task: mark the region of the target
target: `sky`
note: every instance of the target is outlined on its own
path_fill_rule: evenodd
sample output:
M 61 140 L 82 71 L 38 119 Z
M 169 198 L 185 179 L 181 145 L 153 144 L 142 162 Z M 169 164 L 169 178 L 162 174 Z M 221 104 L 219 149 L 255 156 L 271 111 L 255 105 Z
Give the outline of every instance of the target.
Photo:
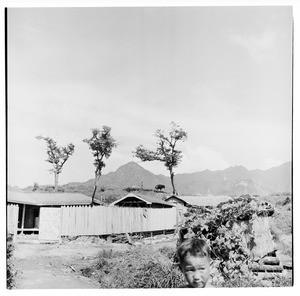
M 52 168 L 46 161 L 46 144 L 36 139 L 38 135 L 51 136 L 61 147 L 73 142 L 75 151 L 66 163 L 59 180 L 60 184 L 76 181 L 83 182 L 94 177 L 93 157 L 87 145 L 82 140 L 91 136 L 91 128 L 101 128 L 104 124 L 112 127 L 112 136 L 117 140 L 118 146 L 107 161 L 103 173 L 107 173 L 130 161 L 135 161 L 153 173 L 169 175 L 162 163 L 142 163 L 131 154 L 139 143 L 154 149 L 155 141 L 154 133 L 158 129 L 168 130 L 170 122 L 174 121 L 188 133 L 188 140 L 177 147 L 183 152 L 182 163 L 176 168 L 175 173 L 188 173 L 207 169 L 221 170 L 231 166 L 242 165 L 249 169 L 267 169 L 291 160 L 292 90 L 292 8 L 287 6 L 273 7 L 146 7 L 106 8 L 9 8 L 7 25 L 8 99 L 8 184 L 23 187 L 36 183 L 52 185 L 54 178 L 48 170 Z

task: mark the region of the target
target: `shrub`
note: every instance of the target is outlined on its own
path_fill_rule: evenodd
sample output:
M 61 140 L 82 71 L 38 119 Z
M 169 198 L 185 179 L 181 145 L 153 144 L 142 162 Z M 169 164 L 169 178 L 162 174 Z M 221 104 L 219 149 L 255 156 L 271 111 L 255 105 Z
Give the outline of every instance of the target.
M 14 248 L 11 237 L 7 237 L 7 289 L 11 289 L 15 287 L 16 281 L 16 277 L 17 273 L 15 270 L 15 268 L 12 261 L 13 259 L 13 254 Z
M 126 187 L 128 188 L 124 188 L 123 190 L 129 193 L 132 192 L 141 190 L 139 189 L 141 188 L 133 187 Z
M 158 191 L 162 191 L 160 190 L 165 189 L 165 185 L 161 184 L 157 184 L 155 187 L 155 189 Z

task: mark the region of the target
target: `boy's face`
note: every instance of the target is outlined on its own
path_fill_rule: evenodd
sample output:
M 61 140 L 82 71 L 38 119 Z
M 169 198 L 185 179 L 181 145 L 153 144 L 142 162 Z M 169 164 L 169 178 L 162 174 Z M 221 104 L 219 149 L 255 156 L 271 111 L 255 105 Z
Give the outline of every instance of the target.
M 192 256 L 189 254 L 187 254 L 184 260 L 181 264 L 181 269 L 190 287 L 197 288 L 204 288 L 209 278 L 210 272 L 210 265 L 209 258 L 205 257 L 198 257 Z

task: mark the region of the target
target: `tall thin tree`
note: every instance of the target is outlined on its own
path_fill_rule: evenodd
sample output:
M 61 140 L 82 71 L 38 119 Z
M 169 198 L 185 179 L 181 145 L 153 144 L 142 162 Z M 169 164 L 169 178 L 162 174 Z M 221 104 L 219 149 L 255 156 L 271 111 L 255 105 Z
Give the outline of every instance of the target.
M 47 153 L 48 157 L 46 161 L 52 164 L 52 169 L 49 170 L 54 173 L 54 191 L 57 192 L 58 186 L 58 182 L 59 174 L 61 174 L 63 166 L 69 158 L 74 152 L 74 150 L 75 146 L 71 143 L 69 144 L 65 147 L 59 147 L 55 141 L 51 138 L 49 137 L 37 136 L 36 138 L 39 140 L 45 140 L 47 147 Z
M 177 141 L 183 141 L 187 140 L 187 133 L 175 123 L 171 121 L 169 133 L 166 136 L 164 131 L 160 129 L 156 130 L 155 137 L 157 138 L 156 149 L 152 150 L 146 149 L 143 145 L 139 145 L 133 153 L 135 157 L 139 158 L 142 162 L 151 161 L 160 161 L 164 163 L 165 167 L 169 170 L 173 194 L 177 194 L 175 187 L 174 180 L 174 168 L 176 168 L 181 161 L 182 157 L 182 151 L 176 149 Z
M 111 128 L 107 126 L 103 126 L 101 130 L 97 128 L 92 128 L 92 138 L 84 139 L 83 142 L 87 143 L 92 152 L 94 159 L 95 172 L 94 189 L 92 197 L 92 204 L 94 204 L 94 200 L 100 177 L 102 173 L 102 169 L 105 167 L 104 158 L 108 159 L 111 155 L 113 148 L 117 147 L 116 141 L 111 135 Z

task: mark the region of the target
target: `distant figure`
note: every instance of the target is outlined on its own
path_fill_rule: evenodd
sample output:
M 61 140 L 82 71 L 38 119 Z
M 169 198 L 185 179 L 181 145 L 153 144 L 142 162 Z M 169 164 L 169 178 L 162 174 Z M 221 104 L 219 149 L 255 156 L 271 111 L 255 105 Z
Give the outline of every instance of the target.
M 179 288 L 203 288 L 212 287 L 208 282 L 210 275 L 210 251 L 209 247 L 205 241 L 196 237 L 192 237 L 182 242 L 177 249 L 177 255 L 179 262 L 179 267 L 186 279 L 188 284 Z

